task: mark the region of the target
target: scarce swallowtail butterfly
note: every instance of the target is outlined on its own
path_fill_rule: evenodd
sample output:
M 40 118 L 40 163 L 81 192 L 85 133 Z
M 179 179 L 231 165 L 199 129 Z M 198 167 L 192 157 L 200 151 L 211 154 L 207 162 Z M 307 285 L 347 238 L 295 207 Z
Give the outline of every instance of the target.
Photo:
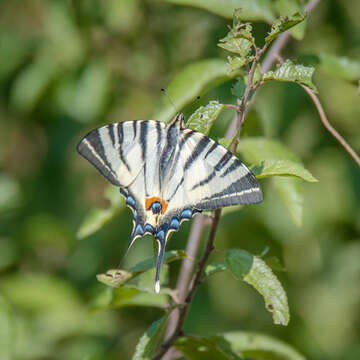
M 248 168 L 233 154 L 215 141 L 201 133 L 184 127 L 184 114 L 178 114 L 170 124 L 152 120 L 125 121 L 103 126 L 88 133 L 80 142 L 77 147 L 78 152 L 99 170 L 102 175 L 114 185 L 120 187 L 120 193 L 126 198 L 126 205 L 133 211 L 133 229 L 128 249 L 137 238 L 149 234 L 154 235 L 158 244 L 158 251 L 156 268 L 155 291 L 159 293 L 160 287 L 159 279 L 166 243 L 170 233 L 178 230 L 182 222 L 190 219 L 197 213 L 233 205 L 258 203 L 262 201 L 262 194 L 258 181 Z

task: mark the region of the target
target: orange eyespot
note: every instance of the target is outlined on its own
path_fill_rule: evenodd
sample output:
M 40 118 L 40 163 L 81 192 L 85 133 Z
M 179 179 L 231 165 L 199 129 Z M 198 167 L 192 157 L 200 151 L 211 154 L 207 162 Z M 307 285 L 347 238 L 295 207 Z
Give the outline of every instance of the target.
M 154 202 L 157 202 L 161 204 L 161 214 L 163 214 L 165 213 L 168 206 L 168 203 L 164 200 L 161 199 L 157 197 L 152 197 L 150 198 L 146 198 L 145 201 L 145 208 L 146 210 L 150 210 L 151 207 Z

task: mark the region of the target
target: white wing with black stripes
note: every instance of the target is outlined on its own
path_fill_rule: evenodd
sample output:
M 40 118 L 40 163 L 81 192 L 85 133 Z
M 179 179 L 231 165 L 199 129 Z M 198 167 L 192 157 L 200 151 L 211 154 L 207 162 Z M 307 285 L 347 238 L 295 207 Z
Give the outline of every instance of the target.
M 179 113 L 169 125 L 151 120 L 127 121 L 104 126 L 91 132 L 82 139 L 77 148 L 80 154 L 88 160 L 113 184 L 120 187 L 120 192 L 126 199 L 126 203 L 133 211 L 134 225 L 129 248 L 135 239 L 148 233 L 154 235 L 159 245 L 155 290 L 159 291 L 159 276 L 167 239 L 170 233 L 178 230 L 182 221 L 191 219 L 195 213 L 232 205 L 257 203 L 262 201 L 262 193 L 256 178 L 250 171 L 236 156 L 208 137 L 198 132 L 183 127 L 184 116 Z

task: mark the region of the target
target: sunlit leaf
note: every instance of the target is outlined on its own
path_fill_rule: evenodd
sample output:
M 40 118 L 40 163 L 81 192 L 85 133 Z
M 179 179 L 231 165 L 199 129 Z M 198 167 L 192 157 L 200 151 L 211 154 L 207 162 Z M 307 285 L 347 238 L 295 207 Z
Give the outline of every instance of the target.
M 140 339 L 136 347 L 135 353 L 132 359 L 135 360 L 151 360 L 156 353 L 157 349 L 161 343 L 166 328 L 167 322 L 167 314 L 165 316 L 151 324 L 151 325 L 148 329 L 143 335 Z
M 108 286 L 113 287 L 120 287 L 132 277 L 133 277 L 133 274 L 125 270 L 119 269 L 111 269 L 106 272 L 107 273 L 101 274 L 96 275 L 98 281 L 103 283 Z
M 275 80 L 279 81 L 294 82 L 307 86 L 315 92 L 318 92 L 315 86 L 312 82 L 312 76 L 314 72 L 314 68 L 310 66 L 306 66 L 295 64 L 292 61 L 288 60 L 279 67 L 279 68 L 274 71 L 269 71 L 263 74 L 263 80 L 266 81 Z
M 214 122 L 217 118 L 222 110 L 223 110 L 225 106 L 217 101 L 210 101 L 208 105 L 200 107 L 191 115 L 186 124 L 187 128 L 201 132 L 208 135 Z
M 227 61 L 228 59 L 228 63 L 227 74 L 231 77 L 233 77 L 241 75 L 242 71 L 242 67 L 249 61 L 245 58 L 243 58 L 236 56 L 228 56 Z
M 284 17 L 290 17 L 296 13 L 300 13 L 300 14 L 304 13 L 304 2 L 301 0 L 275 0 L 275 6 L 280 15 Z M 307 20 L 305 20 L 296 25 L 289 30 L 291 34 L 294 38 L 298 40 L 302 40 L 305 36 L 306 24 Z
M 100 229 L 109 222 L 121 212 L 125 207 L 125 202 L 117 188 L 113 186 L 109 186 L 106 191 L 105 196 L 110 200 L 111 204 L 110 208 L 104 209 L 94 208 L 90 209 L 82 223 L 79 228 L 77 234 L 77 238 L 82 239 L 94 233 Z
M 282 160 L 268 159 L 261 162 L 261 164 L 251 167 L 252 171 L 257 178 L 264 178 L 274 176 L 293 176 L 298 177 L 306 181 L 313 182 L 317 182 L 317 179 L 313 177 L 313 175 L 301 164 L 297 162 L 290 160 Z
M 225 264 L 208 264 L 205 269 L 204 272 L 206 276 L 214 275 L 215 274 L 219 272 L 225 271 L 227 268 Z
M 167 88 L 167 91 L 175 106 L 175 107 L 170 103 L 163 107 L 161 112 L 154 116 L 154 119 L 167 122 L 171 120 L 175 114 L 179 111 L 186 105 L 192 102 L 198 96 L 216 86 L 230 79 L 227 74 L 227 64 L 224 60 L 218 59 L 209 59 L 192 63 L 175 76 L 175 77 Z
M 262 21 L 271 22 L 274 18 L 271 1 L 267 0 L 214 0 L 210 1 L 206 0 L 167 0 L 168 2 L 181 5 L 187 5 L 201 8 L 227 18 L 233 18 L 233 14 L 235 9 L 239 8 L 242 10 L 239 16 L 240 16 L 242 20 L 257 21 Z
M 284 175 L 296 176 L 309 181 L 313 181 L 316 179 L 303 166 L 299 158 L 284 145 L 277 141 L 261 138 L 247 138 L 241 140 L 237 149 L 249 163 L 262 163 L 265 170 L 266 164 L 269 164 L 269 172 L 274 171 L 274 176 L 277 162 L 285 162 L 284 165 L 293 165 L 282 169 L 283 173 L 278 175 L 282 175 L 272 177 L 272 181 L 277 189 L 280 198 L 290 213 L 291 217 L 299 227 L 302 223 L 303 196 L 301 179 L 286 177 Z M 261 178 L 261 165 L 258 165 L 254 170 Z
M 266 309 L 273 313 L 273 320 L 275 324 L 287 325 L 289 321 L 289 311 L 286 294 L 279 281 L 270 268 L 263 260 L 258 257 L 251 254 L 244 250 L 236 249 L 231 249 L 226 252 L 225 259 L 227 267 L 238 280 L 242 280 L 253 286 L 264 298 Z
M 351 59 L 347 57 L 339 56 L 328 54 L 319 54 L 320 61 L 319 66 L 321 70 L 327 73 L 348 81 L 358 81 L 360 78 L 360 60 Z
M 250 53 L 252 48 L 252 42 L 250 41 L 245 37 L 236 35 L 233 30 L 231 30 L 225 38 L 221 39 L 219 43 L 218 42 L 218 46 L 228 51 L 239 55 L 241 60 L 245 63 L 248 62 L 247 57 Z
M 272 25 L 269 35 L 264 40 L 268 43 L 272 42 L 275 38 L 283 32 L 293 27 L 301 22 L 306 18 L 305 14 L 296 13 L 290 16 L 283 16 L 278 19 L 276 19 Z

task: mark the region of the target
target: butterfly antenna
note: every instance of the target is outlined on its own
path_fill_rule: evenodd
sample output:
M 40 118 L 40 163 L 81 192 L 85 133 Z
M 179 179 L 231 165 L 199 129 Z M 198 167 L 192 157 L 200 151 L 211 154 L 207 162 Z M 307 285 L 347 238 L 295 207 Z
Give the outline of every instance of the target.
M 175 112 L 179 112 L 178 111 L 172 99 L 165 88 L 161 88 L 162 93 L 167 96 L 168 99 L 172 106 L 174 107 L 175 111 Z

